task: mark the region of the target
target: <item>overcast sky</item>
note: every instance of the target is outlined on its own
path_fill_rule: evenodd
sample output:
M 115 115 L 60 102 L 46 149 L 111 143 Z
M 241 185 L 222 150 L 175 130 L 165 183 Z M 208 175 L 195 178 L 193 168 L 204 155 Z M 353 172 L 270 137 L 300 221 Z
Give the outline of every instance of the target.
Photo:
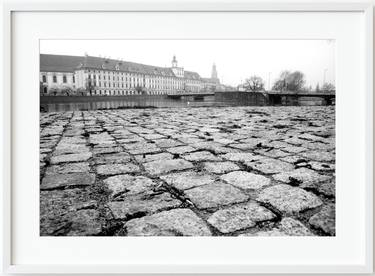
M 179 65 L 186 70 L 198 72 L 203 77 L 210 77 L 213 63 L 216 63 L 219 79 L 225 84 L 236 86 L 252 75 L 257 75 L 263 78 L 267 89 L 272 85 L 282 70 L 300 70 L 305 74 L 307 86 L 315 87 L 318 82 L 321 86 L 325 78 L 327 82 L 335 83 L 335 42 L 331 40 L 40 40 L 40 52 L 46 54 L 58 54 L 82 56 L 86 53 L 93 56 L 104 56 L 112 58 L 164 67 L 170 67 L 172 58 L 175 54 Z

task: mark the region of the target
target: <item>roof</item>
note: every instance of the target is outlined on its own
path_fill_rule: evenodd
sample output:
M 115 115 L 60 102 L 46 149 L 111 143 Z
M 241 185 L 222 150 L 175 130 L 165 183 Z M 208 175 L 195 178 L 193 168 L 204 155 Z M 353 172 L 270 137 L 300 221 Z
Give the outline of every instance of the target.
M 127 72 L 148 74 L 149 75 L 154 75 L 166 77 L 176 77 L 171 68 L 154 66 L 131 62 L 100 57 L 88 56 L 74 56 L 60 55 L 40 54 L 40 72 L 72 72 L 80 68 L 87 68 L 97 70 L 123 71 Z M 184 71 L 184 78 L 196 80 L 201 80 L 200 74 L 190 71 Z
M 220 80 L 217 78 L 203 78 L 202 80 L 207 83 L 218 84 L 220 84 Z
M 43 72 L 74 72 L 74 69 L 83 61 L 83 57 L 81 56 L 56 55 L 46 54 L 40 54 L 40 71 Z
M 123 71 L 137 73 L 141 73 L 145 74 L 162 76 L 167 77 L 165 76 L 173 77 L 175 76 L 173 72 L 170 68 L 161 67 L 137 63 L 125 61 L 110 59 L 100 57 L 86 56 L 83 63 L 78 66 L 77 69 L 82 68 L 98 69 L 102 69 L 114 71 Z
M 199 80 L 201 80 L 201 78 L 199 74 L 195 72 L 189 71 L 184 71 L 184 77 L 188 79 Z

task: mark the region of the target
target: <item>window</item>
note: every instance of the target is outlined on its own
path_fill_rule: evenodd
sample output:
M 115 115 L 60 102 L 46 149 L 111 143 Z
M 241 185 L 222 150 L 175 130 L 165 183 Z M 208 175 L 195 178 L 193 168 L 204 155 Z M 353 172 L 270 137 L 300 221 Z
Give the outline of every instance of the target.
M 73 74 L 72 79 L 73 83 L 75 83 L 75 76 Z
M 46 77 L 44 74 L 42 77 L 42 81 L 45 82 L 47 82 Z
M 53 77 L 53 82 L 56 83 L 57 82 L 57 78 L 55 74 Z
M 63 83 L 66 83 L 67 82 L 67 78 L 66 75 L 63 75 Z

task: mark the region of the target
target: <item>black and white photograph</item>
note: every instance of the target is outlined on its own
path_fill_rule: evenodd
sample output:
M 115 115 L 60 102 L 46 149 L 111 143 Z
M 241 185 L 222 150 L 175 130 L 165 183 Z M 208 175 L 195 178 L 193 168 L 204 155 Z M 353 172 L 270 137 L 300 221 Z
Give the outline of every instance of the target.
M 39 148 L 40 168 L 39 211 L 39 236 L 236 236 L 240 237 L 305 236 L 336 236 L 336 191 L 335 166 L 336 144 L 335 121 L 336 85 L 335 40 L 255 40 L 237 39 L 220 40 L 120 39 L 84 40 L 40 39 L 39 44 L 40 137 Z

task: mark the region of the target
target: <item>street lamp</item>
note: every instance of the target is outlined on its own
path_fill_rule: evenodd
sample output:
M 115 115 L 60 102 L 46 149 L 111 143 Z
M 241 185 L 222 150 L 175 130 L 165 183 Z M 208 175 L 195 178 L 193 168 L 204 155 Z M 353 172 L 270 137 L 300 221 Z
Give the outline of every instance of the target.
M 323 82 L 323 86 L 326 82 L 326 74 L 328 70 L 329 69 L 324 69 L 324 75 Z

